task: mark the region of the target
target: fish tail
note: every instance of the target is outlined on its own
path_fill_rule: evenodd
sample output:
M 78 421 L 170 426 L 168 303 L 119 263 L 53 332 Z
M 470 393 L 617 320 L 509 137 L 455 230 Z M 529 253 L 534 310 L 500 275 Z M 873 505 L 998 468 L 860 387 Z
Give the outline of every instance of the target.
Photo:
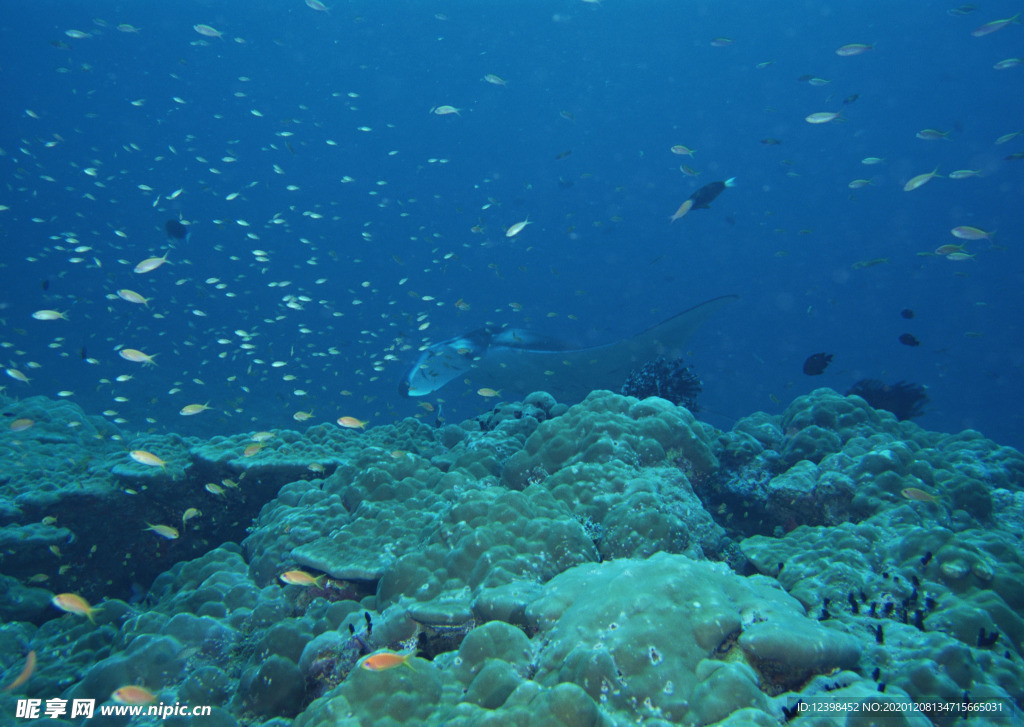
M 735 177 L 731 177 L 733 178 L 728 178 L 724 183 L 726 187 L 734 187 L 735 185 Z
M 407 667 L 413 671 L 417 671 L 410 661 L 414 654 L 407 654 L 403 659 L 402 664 Z

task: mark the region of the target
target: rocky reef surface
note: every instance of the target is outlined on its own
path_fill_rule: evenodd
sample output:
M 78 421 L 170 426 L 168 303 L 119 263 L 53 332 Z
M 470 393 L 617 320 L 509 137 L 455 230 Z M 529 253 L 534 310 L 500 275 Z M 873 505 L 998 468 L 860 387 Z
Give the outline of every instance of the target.
M 0 723 L 14 717 L 17 699 L 94 699 L 105 704 L 125 685 L 145 686 L 162 704 L 210 705 L 204 725 L 671 725 L 869 724 L 872 710 L 885 710 L 887 725 L 1017 724 L 1024 699 L 1024 456 L 972 432 L 938 434 L 825 388 L 794 400 L 781 416 L 755 413 L 720 432 L 667 400 L 596 392 L 571 408 L 540 392 L 465 422 L 434 428 L 414 418 L 360 432 L 331 425 L 199 439 L 170 435 L 130 435 L 64 401 L 1 399 L 0 448 L 0 686 L 15 682 L 32 651 L 37 664 L 31 678 L 0 694 Z M 105 717 L 105 724 L 194 724 L 194 717 Z M 93 604 L 88 614 L 58 611 L 50 601 L 71 592 Z M 409 656 L 389 668 L 360 668 L 382 650 Z M 87 724 L 66 715 L 11 724 Z M 858 705 L 843 716 L 807 708 L 824 704 Z

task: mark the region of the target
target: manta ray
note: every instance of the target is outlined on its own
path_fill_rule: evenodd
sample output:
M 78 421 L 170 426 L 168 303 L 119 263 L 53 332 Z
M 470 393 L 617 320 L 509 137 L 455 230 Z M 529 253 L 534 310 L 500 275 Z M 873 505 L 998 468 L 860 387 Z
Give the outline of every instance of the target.
M 672 358 L 679 356 L 686 341 L 707 318 L 724 306 L 738 299 L 737 295 L 725 295 L 708 300 L 673 316 L 633 336 L 608 343 L 584 348 L 571 348 L 564 342 L 522 329 L 484 327 L 431 345 L 423 350 L 415 364 L 400 383 L 400 394 L 409 397 L 420 397 L 434 393 L 456 378 L 463 379 L 471 389 L 498 389 L 507 399 L 513 392 L 522 395 L 537 391 L 547 391 L 565 403 L 580 401 L 595 389 L 619 390 L 629 373 L 657 356 Z

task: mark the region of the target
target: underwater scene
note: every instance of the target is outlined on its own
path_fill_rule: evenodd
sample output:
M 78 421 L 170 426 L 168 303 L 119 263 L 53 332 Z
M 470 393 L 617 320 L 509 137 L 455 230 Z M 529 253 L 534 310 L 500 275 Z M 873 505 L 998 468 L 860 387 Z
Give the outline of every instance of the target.
M 484 727 L 1024 725 L 1024 6 L 1014 3 L 673 0 L 314 0 L 38 1 L 5 3 L 0 24 L 0 606 L 0 725 L 271 727 L 430 725 Z

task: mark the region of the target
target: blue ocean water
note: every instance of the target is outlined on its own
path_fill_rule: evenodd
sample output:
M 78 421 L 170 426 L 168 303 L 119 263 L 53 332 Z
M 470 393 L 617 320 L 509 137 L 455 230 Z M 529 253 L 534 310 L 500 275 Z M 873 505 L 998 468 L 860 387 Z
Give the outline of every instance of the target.
M 8 395 L 68 395 L 90 413 L 103 413 L 126 428 L 201 435 L 293 426 L 293 413 L 312 410 L 314 422 L 350 415 L 377 425 L 429 411 L 397 394 L 398 383 L 424 345 L 488 323 L 529 328 L 587 346 L 627 336 L 710 297 L 738 293 L 742 300 L 711 319 L 690 342 L 692 366 L 704 380 L 703 416 L 720 428 L 757 409 L 778 414 L 793 397 L 825 385 L 842 392 L 860 378 L 925 384 L 932 400 L 919 424 L 941 432 L 975 428 L 999 442 L 1021 447 L 1022 362 L 1021 304 L 1024 161 L 1004 158 L 1024 149 L 1024 135 L 997 146 L 996 139 L 1024 128 L 1021 66 L 994 70 L 997 62 L 1023 55 L 1020 24 L 975 38 L 972 29 L 1018 11 L 1012 2 L 981 3 L 971 12 L 950 13 L 955 3 L 804 3 L 677 2 L 333 3 L 325 13 L 294 1 L 258 5 L 236 2 L 9 4 L 0 28 L 2 211 L 2 364 L 32 379 L 4 378 Z M 732 177 L 737 181 L 710 206 L 670 224 L 667 217 L 702 184 Z M 455 388 L 438 392 L 450 420 L 486 411 L 494 402 Z M 963 224 L 996 234 L 964 245 L 971 259 L 955 261 L 933 253 Z M 800 368 L 818 350 L 836 356 L 823 376 L 807 377 Z M 190 222 L 187 241 L 168 241 L 163 224 L 174 217 Z M 167 253 L 168 264 L 144 275 L 131 272 L 138 261 Z M 156 356 L 147 368 L 117 355 L 125 347 Z M 940 176 L 907 193 L 907 180 L 937 168 Z M 843 57 L 834 50 L 848 43 L 871 44 L 867 53 Z M 842 111 L 836 122 L 810 125 L 806 115 Z M 123 288 L 151 299 L 144 307 L 116 297 Z M 183 419 L 182 406 L 208 402 L 212 410 Z M 38 309 L 65 312 L 68 320 L 33 320 Z M 917 139 L 924 128 L 948 132 L 948 139 Z M 505 237 L 510 224 L 531 222 L 516 238 Z M 948 179 L 958 169 L 979 170 L 974 178 Z M 679 143 L 695 150 L 693 158 L 671 152 Z M 199 34 L 198 23 L 218 30 L 220 38 Z M 907 332 L 921 342 L 913 348 L 898 341 Z M 447 104 L 459 114 L 430 113 Z

